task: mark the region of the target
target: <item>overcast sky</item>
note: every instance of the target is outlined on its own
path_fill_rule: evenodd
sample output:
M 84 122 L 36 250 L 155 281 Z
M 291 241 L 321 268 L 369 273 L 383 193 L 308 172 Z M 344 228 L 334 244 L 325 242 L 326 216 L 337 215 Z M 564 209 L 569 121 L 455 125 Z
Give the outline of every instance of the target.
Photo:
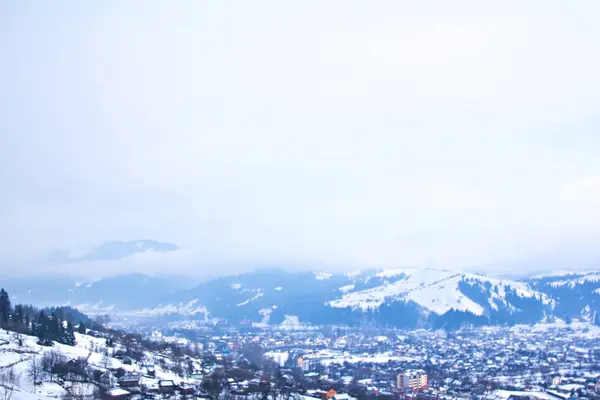
M 535 268 L 539 263 L 558 268 L 600 266 L 600 56 L 600 3 L 596 1 L 421 1 L 151 1 L 16 1 L 0 4 L 0 259 L 4 271 L 49 269 L 40 259 L 55 248 L 82 251 L 109 240 L 152 239 L 178 244 L 183 250 L 169 254 L 145 254 L 125 260 L 65 267 L 86 274 L 135 270 L 222 274 L 262 266 L 347 270 L 366 267 L 436 266 L 490 270 Z

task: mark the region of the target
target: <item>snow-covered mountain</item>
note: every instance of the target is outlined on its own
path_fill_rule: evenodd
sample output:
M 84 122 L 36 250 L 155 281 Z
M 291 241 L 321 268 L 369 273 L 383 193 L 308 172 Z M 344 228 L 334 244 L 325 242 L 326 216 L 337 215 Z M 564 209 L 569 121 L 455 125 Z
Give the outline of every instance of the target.
M 571 271 L 562 271 L 561 273 L 557 273 L 544 276 L 536 276 L 530 279 L 531 286 L 537 290 L 546 294 L 555 301 L 554 315 L 562 319 L 577 317 L 581 319 L 590 320 L 600 325 L 600 313 L 596 314 L 600 309 L 600 271 L 575 272 Z
M 339 299 L 329 302 L 330 306 L 340 308 L 350 307 L 364 310 L 378 307 L 387 302 L 401 300 L 414 302 L 428 311 L 441 315 L 451 310 L 466 312 L 483 317 L 490 310 L 498 310 L 502 308 L 517 310 L 511 303 L 507 294 L 512 294 L 525 299 L 531 299 L 546 305 L 551 305 L 553 300 L 546 295 L 535 291 L 526 283 L 496 279 L 474 274 L 463 273 L 447 270 L 425 269 L 410 269 L 385 271 L 376 274 L 376 276 L 384 278 L 384 282 L 380 285 L 370 289 L 358 291 L 349 291 Z M 478 296 L 469 297 L 473 288 L 486 288 L 485 298 Z
M 314 325 L 336 324 L 357 325 L 365 323 L 398 327 L 454 327 L 464 323 L 491 324 L 531 323 L 556 318 L 577 317 L 589 319 L 595 318 L 595 311 L 600 305 L 600 274 L 592 272 L 538 276 L 521 281 L 495 278 L 477 274 L 441 269 L 409 269 L 376 270 L 342 274 L 319 272 L 288 272 L 277 269 L 264 269 L 241 275 L 216 278 L 191 287 L 189 281 L 183 278 L 131 274 L 90 282 L 63 277 L 54 277 L 51 286 L 48 280 L 35 278 L 0 282 L 18 302 L 37 304 L 67 304 L 75 306 L 88 313 L 104 313 L 118 317 L 155 319 L 160 317 L 161 323 L 179 319 L 209 322 L 218 319 L 233 323 L 248 322 L 267 324 L 279 324 L 291 320 Z

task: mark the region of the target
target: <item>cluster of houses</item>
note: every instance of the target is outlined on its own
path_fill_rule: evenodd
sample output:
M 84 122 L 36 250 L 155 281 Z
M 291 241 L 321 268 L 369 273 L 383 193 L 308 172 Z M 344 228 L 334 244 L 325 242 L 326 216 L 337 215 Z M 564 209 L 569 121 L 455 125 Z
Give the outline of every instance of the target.
M 108 385 L 105 396 L 106 399 L 129 399 L 135 394 L 142 394 L 151 397 L 155 394 L 158 395 L 191 394 L 195 394 L 196 392 L 194 387 L 183 382 L 177 382 L 172 379 L 158 379 L 152 376 L 135 372 L 125 373 L 117 378 L 112 373 L 108 372 L 102 376 L 102 382 Z M 117 377 L 123 372 L 117 371 Z
M 111 398 L 126 398 L 128 393 L 204 395 L 201 382 L 211 371 L 225 365 L 223 383 L 227 393 L 243 398 L 258 392 L 267 393 L 277 388 L 293 396 L 313 397 L 324 400 L 383 399 L 454 399 L 527 400 L 566 400 L 576 398 L 600 399 L 600 330 L 593 326 L 564 326 L 542 325 L 538 326 L 494 327 L 465 329 L 453 333 L 425 331 L 373 331 L 342 329 L 329 329 L 297 331 L 258 330 L 247 332 L 233 330 L 214 332 L 171 332 L 178 342 L 197 351 L 203 360 L 211 359 L 202 372 L 183 373 L 175 379 L 158 376 L 149 366 L 146 374 L 125 373 L 112 381 Z M 260 356 L 268 365 L 261 365 L 261 369 L 239 373 L 251 363 L 252 355 L 244 351 L 248 343 L 256 344 L 261 352 Z M 282 382 L 275 382 L 276 374 Z

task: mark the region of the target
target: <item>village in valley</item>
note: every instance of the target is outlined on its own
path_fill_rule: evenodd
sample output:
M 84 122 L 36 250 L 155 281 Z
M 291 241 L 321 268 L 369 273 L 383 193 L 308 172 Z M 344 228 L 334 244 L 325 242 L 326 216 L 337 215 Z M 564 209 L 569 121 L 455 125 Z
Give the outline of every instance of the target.
M 359 400 L 364 399 L 397 400 L 402 399 L 437 400 L 464 399 L 495 400 L 559 400 L 600 398 L 600 327 L 579 320 L 501 327 L 463 327 L 457 330 L 403 330 L 368 327 L 354 328 L 335 326 L 320 327 L 207 325 L 191 328 L 175 327 L 166 328 L 154 327 L 124 331 L 92 319 L 70 308 L 39 310 L 18 305 L 13 308 L 8 300 L 8 308 L 2 303 L 2 329 L 0 333 L 0 390 L 4 399 L 132 399 L 185 398 L 275 400 Z

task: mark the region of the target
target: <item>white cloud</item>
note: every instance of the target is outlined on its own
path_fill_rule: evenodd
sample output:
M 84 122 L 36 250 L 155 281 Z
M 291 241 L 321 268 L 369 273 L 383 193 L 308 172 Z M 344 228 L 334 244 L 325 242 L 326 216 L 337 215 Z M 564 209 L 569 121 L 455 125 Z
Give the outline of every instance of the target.
M 90 248 L 108 240 L 155 239 L 188 248 L 187 259 L 172 262 L 178 269 L 221 267 L 217 272 L 259 265 L 418 265 L 425 263 L 486 265 L 505 257 L 542 252 L 572 238 L 592 240 L 597 233 L 591 200 L 584 207 L 564 199 L 596 199 L 595 181 L 570 185 L 557 195 L 557 188 L 600 168 L 600 143 L 595 126 L 600 108 L 600 52 L 596 51 L 600 38 L 595 2 L 504 2 L 494 6 L 476 2 L 465 6 L 440 2 L 434 8 L 417 2 L 311 2 L 273 3 L 263 7 L 254 4 L 182 2 L 178 8 L 157 1 L 141 10 L 135 3 L 117 2 L 40 11 L 21 4 L 7 7 L 0 22 L 0 47 L 6 51 L 0 74 L 0 182 L 4 192 L 0 199 L 0 260 L 30 259 L 54 249 Z M 145 260 L 119 267 L 134 268 L 170 262 Z M 90 269 L 114 268 L 94 264 Z
M 600 202 L 600 177 L 596 176 L 588 176 L 566 186 L 562 190 L 561 195 L 564 200 L 585 203 L 596 203 Z

